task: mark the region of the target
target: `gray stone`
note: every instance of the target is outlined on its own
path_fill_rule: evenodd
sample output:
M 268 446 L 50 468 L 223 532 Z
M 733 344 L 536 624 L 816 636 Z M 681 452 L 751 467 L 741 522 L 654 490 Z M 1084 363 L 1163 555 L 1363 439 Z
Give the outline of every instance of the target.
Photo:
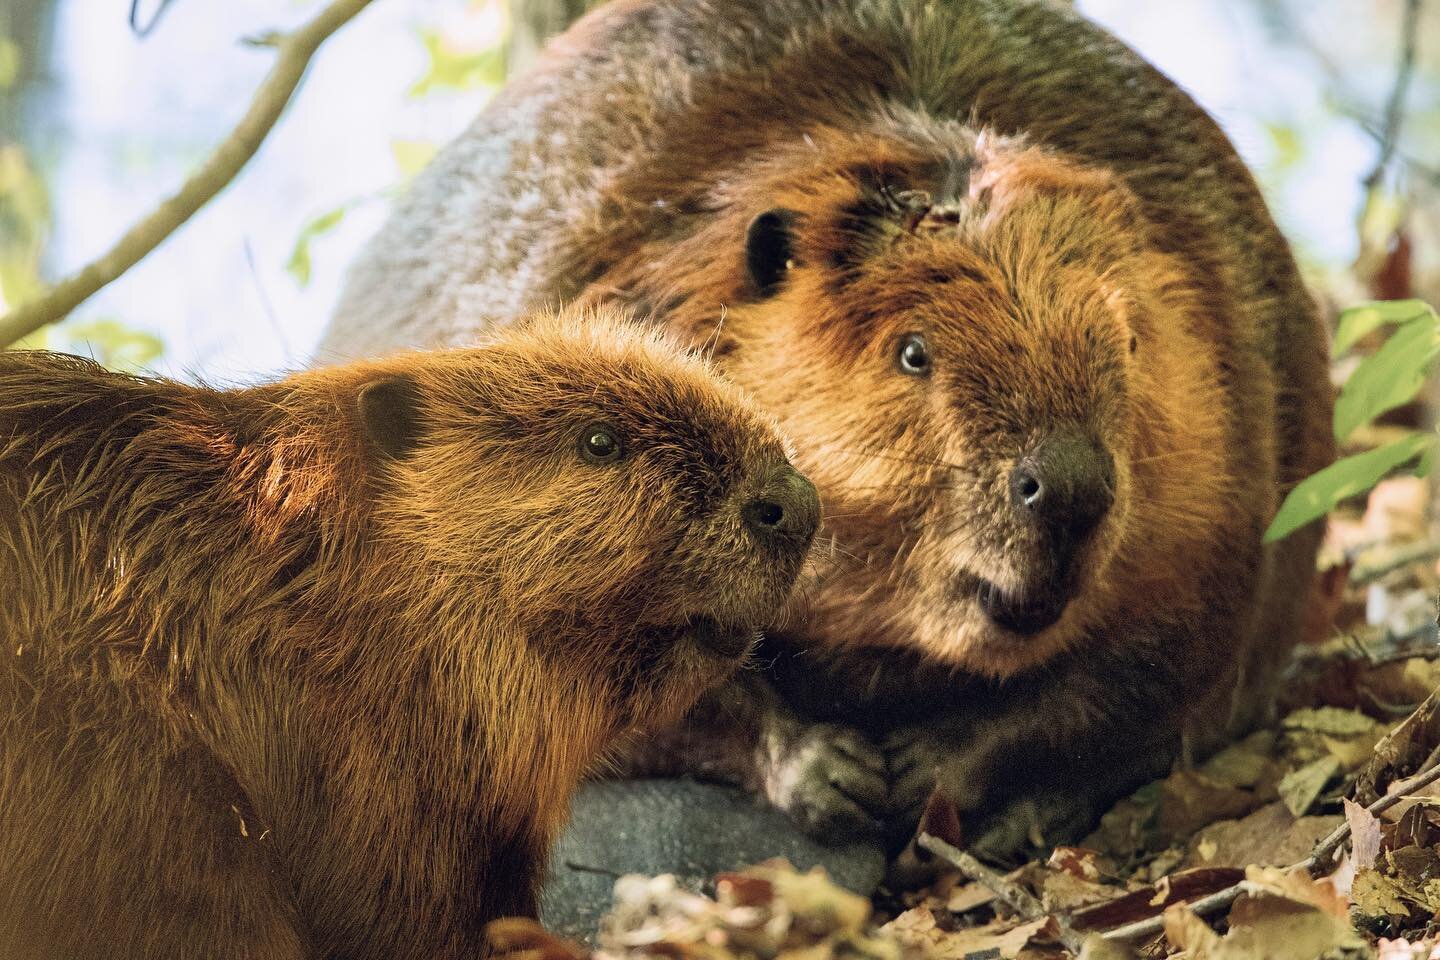
M 614 879 L 622 874 L 672 874 L 692 889 L 707 891 L 715 874 L 778 857 L 803 870 L 822 865 L 837 884 L 868 896 L 880 882 L 886 861 L 879 844 L 822 845 L 801 833 L 785 815 L 736 789 L 684 780 L 647 780 L 585 784 L 574 799 L 570 825 L 557 844 L 542 897 L 541 919 L 548 928 L 562 936 L 590 940 L 611 904 Z

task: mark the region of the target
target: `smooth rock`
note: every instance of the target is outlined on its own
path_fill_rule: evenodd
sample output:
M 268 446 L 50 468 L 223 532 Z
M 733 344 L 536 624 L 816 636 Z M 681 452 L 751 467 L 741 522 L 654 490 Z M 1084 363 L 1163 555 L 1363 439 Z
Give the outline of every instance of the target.
M 827 847 L 801 833 L 785 815 L 736 789 L 684 780 L 644 780 L 585 784 L 573 800 L 571 823 L 556 845 L 541 903 L 541 921 L 556 934 L 589 941 L 611 904 L 614 881 L 620 874 L 673 874 L 689 888 L 710 892 L 713 875 L 774 858 L 783 858 L 801 870 L 822 865 L 837 884 L 864 895 L 872 893 L 884 875 L 885 855 L 879 844 L 856 843 Z

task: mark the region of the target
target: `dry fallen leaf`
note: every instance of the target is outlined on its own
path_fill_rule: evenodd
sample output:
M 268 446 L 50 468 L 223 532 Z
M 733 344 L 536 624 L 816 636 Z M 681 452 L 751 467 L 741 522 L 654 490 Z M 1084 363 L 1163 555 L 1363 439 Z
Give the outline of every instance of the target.
M 977 882 L 971 882 L 958 886 L 951 891 L 945 903 L 946 909 L 953 913 L 964 913 L 995 902 L 997 896 L 990 890 Z
M 1340 772 L 1341 764 L 1334 756 L 1325 756 L 1292 771 L 1282 778 L 1277 788 L 1283 802 L 1294 817 L 1303 816 L 1317 800 L 1326 787 Z
M 1407 918 L 1411 911 L 1402 889 L 1390 878 L 1376 870 L 1360 870 L 1355 876 L 1351 886 L 1350 895 L 1358 917 L 1366 921 L 1390 920 Z
M 870 929 L 870 900 L 833 885 L 820 868 L 801 874 L 780 860 L 717 877 L 717 898 L 713 899 L 686 890 L 672 877 L 622 877 L 616 884 L 616 905 L 603 921 L 594 960 L 733 960 L 739 956 L 756 960 L 835 960 L 841 956 L 855 960 L 908 960 L 907 946 L 895 937 Z M 568 960 L 564 958 L 535 958 L 539 960 Z
M 1278 801 L 1267 805 L 1239 820 L 1226 820 L 1211 824 L 1197 833 L 1191 843 L 1184 865 L 1198 867 L 1230 867 L 1241 869 L 1252 864 L 1292 864 L 1308 856 L 1316 843 L 1341 823 L 1339 816 L 1293 816 L 1284 803 Z
M 1319 956 L 1360 960 L 1371 955 L 1366 943 L 1349 925 L 1347 904 L 1328 881 L 1316 881 L 1301 873 L 1288 873 L 1277 868 L 1248 868 L 1245 893 L 1233 904 L 1228 919 L 1228 932 L 1222 937 L 1185 905 L 1168 908 L 1164 914 L 1166 934 L 1172 945 L 1186 951 L 1187 960 L 1314 960 Z
M 991 951 L 998 960 L 1014 960 L 1032 941 L 1055 942 L 1059 931 L 1053 919 L 1046 917 L 1018 924 L 1011 920 L 995 920 L 982 926 L 946 931 L 937 923 L 928 906 L 920 906 L 904 913 L 880 929 L 906 944 L 923 951 L 930 960 L 968 960 L 974 955 Z
M 1194 771 L 1180 771 L 1162 781 L 1160 789 L 1159 825 L 1162 835 L 1173 840 L 1185 841 L 1197 829 L 1218 819 L 1232 819 L 1248 813 L 1260 804 L 1253 792 L 1225 785 Z

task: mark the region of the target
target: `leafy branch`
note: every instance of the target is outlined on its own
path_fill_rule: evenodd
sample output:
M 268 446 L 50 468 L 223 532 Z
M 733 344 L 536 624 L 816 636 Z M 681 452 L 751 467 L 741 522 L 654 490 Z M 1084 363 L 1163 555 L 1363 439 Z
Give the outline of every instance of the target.
M 1366 336 L 1387 327 L 1395 327 L 1383 346 L 1356 366 L 1337 398 L 1333 422 L 1336 441 L 1344 441 L 1361 425 L 1414 399 L 1422 390 L 1427 373 L 1440 353 L 1440 314 L 1419 299 L 1370 303 L 1343 312 L 1333 348 L 1337 356 Z M 1342 501 L 1370 489 L 1393 470 L 1419 458 L 1418 474 L 1428 473 L 1437 440 L 1430 432 L 1414 432 L 1378 448 L 1344 458 L 1300 482 L 1288 495 L 1266 533 L 1265 541 L 1274 542 L 1329 512 Z
M 259 42 L 276 47 L 276 61 L 254 96 L 248 110 L 234 130 L 217 147 L 180 189 L 124 234 L 110 250 L 39 297 L 22 304 L 0 319 L 0 347 L 10 344 L 48 324 L 64 318 L 81 303 L 120 276 L 159 245 L 225 187 L 253 157 L 289 103 L 319 45 L 367 6 L 371 0 L 333 0 L 308 22 L 290 34 L 268 37 Z

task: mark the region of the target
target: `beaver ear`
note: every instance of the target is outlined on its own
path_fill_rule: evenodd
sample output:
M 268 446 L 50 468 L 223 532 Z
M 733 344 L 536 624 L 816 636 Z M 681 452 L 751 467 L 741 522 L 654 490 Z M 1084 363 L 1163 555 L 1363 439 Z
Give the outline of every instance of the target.
M 389 458 L 400 459 L 411 451 L 419 438 L 418 387 L 410 377 L 397 375 L 376 379 L 362 386 L 357 397 L 357 407 L 366 437 L 373 447 Z
M 793 227 L 796 217 L 795 212 L 784 208 L 775 208 L 755 216 L 747 228 L 745 250 L 747 274 L 752 287 L 759 296 L 768 297 L 778 290 L 788 271 L 794 264 L 794 250 Z

